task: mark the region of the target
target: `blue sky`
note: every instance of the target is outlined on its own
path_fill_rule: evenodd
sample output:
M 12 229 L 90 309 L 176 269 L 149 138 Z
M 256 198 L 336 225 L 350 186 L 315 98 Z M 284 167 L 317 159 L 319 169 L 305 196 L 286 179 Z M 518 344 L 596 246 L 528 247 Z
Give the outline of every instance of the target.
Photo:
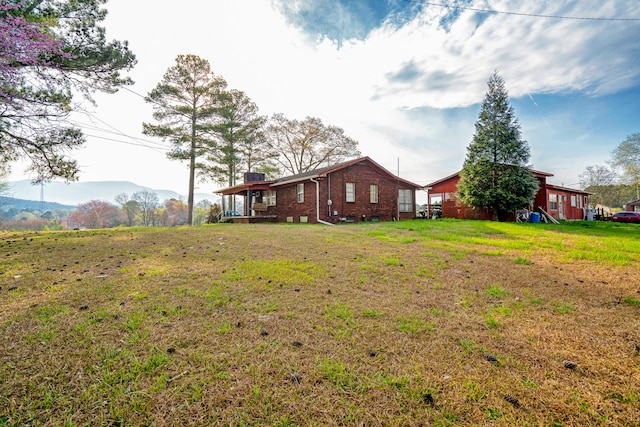
M 415 17 L 423 6 L 421 3 L 402 0 L 353 0 L 349 1 L 341 0 L 315 1 L 285 1 L 273 2 L 286 18 L 288 22 L 300 28 L 312 37 L 317 39 L 328 38 L 334 42 L 340 47 L 344 41 L 356 39 L 365 40 L 372 31 L 383 26 L 399 28 Z
M 187 165 L 165 159 L 166 145 L 141 134 L 142 122 L 151 120 L 152 108 L 141 99 L 157 84 L 179 54 L 193 53 L 210 61 L 214 71 L 226 79 L 230 87 L 245 91 L 257 104 L 263 115 L 282 113 L 289 118 L 319 117 L 326 123 L 342 127 L 348 135 L 360 142 L 360 151 L 395 173 L 399 162 L 402 177 L 424 185 L 461 169 L 489 77 L 495 69 L 503 76 L 524 136 L 531 146 L 531 165 L 536 169 L 552 173 L 551 183 L 577 186 L 578 176 L 589 165 L 606 164 L 612 150 L 631 133 L 640 132 L 640 3 L 636 0 L 446 0 L 430 2 L 415 0 L 184 0 L 178 7 L 170 0 L 110 0 L 106 6 L 110 13 L 106 22 L 107 37 L 127 40 L 140 61 L 130 76 L 137 82 L 129 91 L 97 96 L 98 107 L 86 106 L 86 113 L 75 115 L 73 120 L 89 134 L 87 146 L 75 154 L 83 169 L 81 181 L 122 180 L 187 194 Z M 214 183 L 202 183 L 197 191 L 210 191 L 220 186 Z M 15 167 L 14 179 L 20 178 L 21 167 Z

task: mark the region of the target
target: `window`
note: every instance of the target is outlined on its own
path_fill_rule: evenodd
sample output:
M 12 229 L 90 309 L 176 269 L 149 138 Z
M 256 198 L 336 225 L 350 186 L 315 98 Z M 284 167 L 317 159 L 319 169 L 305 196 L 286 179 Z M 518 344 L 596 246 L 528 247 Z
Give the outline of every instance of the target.
M 374 184 L 371 184 L 370 187 L 370 203 L 378 203 L 378 185 Z
M 576 197 L 575 195 L 571 195 L 571 205 L 572 207 L 576 207 L 577 206 L 577 202 Z
M 297 184 L 297 202 L 299 203 L 303 203 L 304 201 L 304 183 L 299 183 L 301 184 Z
M 557 198 L 557 194 L 550 193 L 549 196 L 549 209 L 552 210 L 557 210 L 558 208 Z
M 355 202 L 355 183 L 346 183 L 346 192 L 345 194 L 346 198 L 346 202 Z
M 413 208 L 412 190 L 408 189 L 399 189 L 398 198 L 399 212 L 413 212 L 414 206 Z
M 275 206 L 276 204 L 276 191 L 270 190 L 268 190 L 263 192 L 263 201 L 266 206 Z

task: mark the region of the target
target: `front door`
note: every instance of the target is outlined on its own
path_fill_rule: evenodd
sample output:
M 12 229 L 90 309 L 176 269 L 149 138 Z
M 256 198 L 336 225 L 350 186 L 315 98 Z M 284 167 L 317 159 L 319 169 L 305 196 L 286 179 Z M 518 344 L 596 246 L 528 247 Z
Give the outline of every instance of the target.
M 563 209 L 563 202 L 566 196 L 560 195 L 558 197 L 558 213 L 559 219 L 566 219 L 564 218 Z

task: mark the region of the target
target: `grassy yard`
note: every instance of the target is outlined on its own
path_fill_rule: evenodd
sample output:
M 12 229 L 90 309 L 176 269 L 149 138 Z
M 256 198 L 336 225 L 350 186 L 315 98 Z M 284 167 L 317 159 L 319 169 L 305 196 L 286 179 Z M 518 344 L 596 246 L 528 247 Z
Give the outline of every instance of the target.
M 310 225 L 221 225 L 193 228 L 149 228 L 0 234 L 0 426 L 275 425 L 349 425 L 640 426 L 640 226 L 598 223 L 528 224 L 430 220 L 395 223 L 369 223 L 331 227 Z

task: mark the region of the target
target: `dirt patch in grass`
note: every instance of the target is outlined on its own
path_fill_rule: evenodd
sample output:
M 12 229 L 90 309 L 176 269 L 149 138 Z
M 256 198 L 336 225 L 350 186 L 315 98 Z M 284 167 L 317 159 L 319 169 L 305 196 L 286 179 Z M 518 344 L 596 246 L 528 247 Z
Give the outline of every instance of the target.
M 614 251 L 608 239 L 619 238 L 618 229 L 503 225 L 480 222 L 413 221 L 401 223 L 342 226 L 240 225 L 168 229 L 140 229 L 4 234 L 0 247 L 0 340 L 0 425 L 400 425 L 635 425 L 640 408 L 640 284 L 637 252 L 593 256 L 600 250 Z M 630 228 L 623 236 L 638 240 L 638 228 Z M 570 263 L 566 258 L 566 249 L 573 250 Z

